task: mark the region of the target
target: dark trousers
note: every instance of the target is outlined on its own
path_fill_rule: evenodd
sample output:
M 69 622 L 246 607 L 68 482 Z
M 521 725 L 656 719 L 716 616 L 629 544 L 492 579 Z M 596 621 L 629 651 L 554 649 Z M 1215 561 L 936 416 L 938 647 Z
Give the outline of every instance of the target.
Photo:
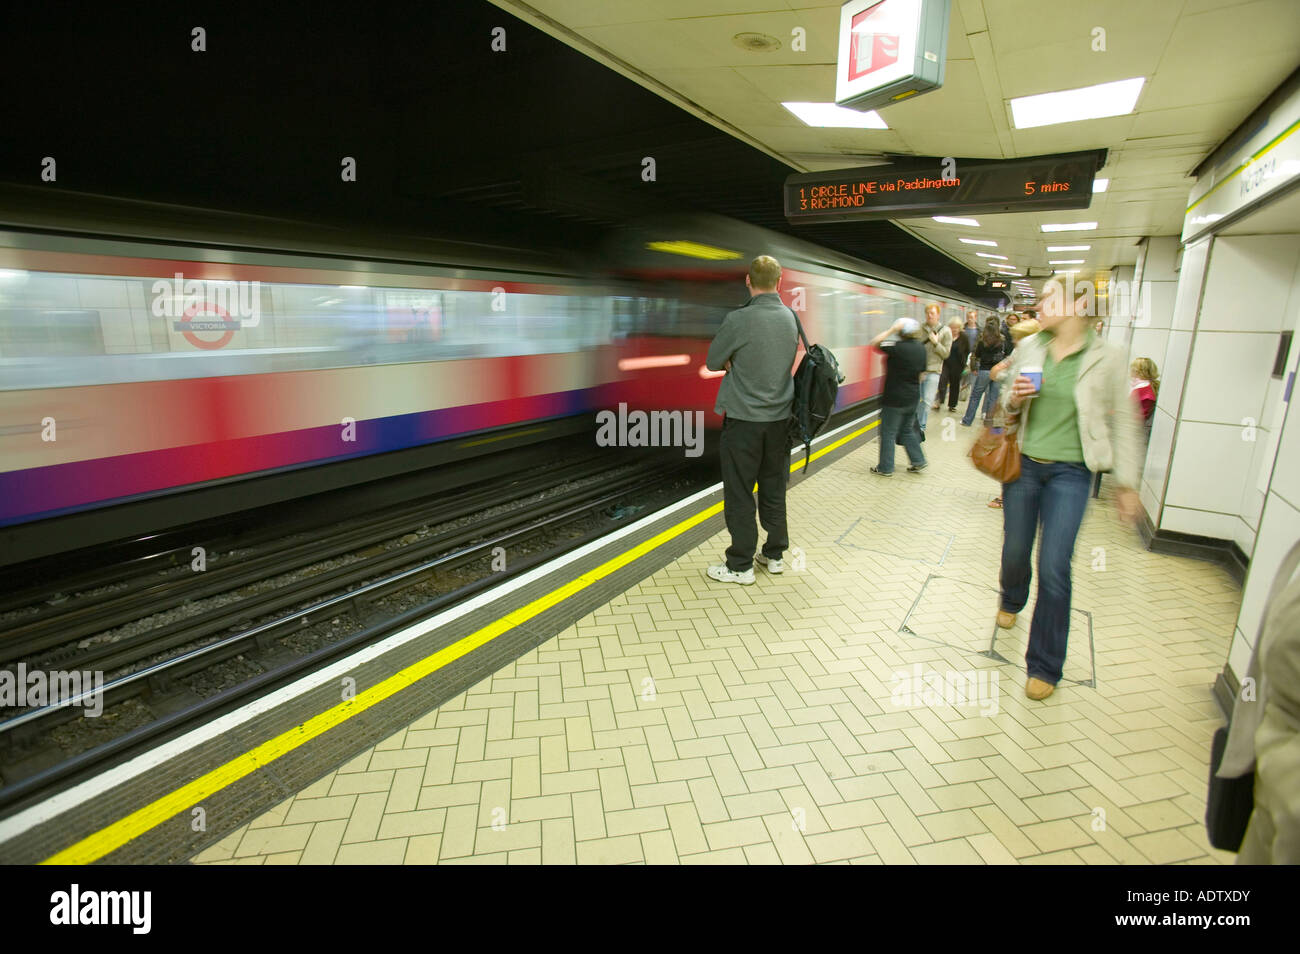
M 916 411 L 914 406 L 903 407 L 882 407 L 880 422 L 879 457 L 877 468 L 881 473 L 890 474 L 894 469 L 895 449 L 896 439 L 901 435 L 902 443 L 913 466 L 920 466 L 926 462 L 920 443 L 916 420 Z
M 786 511 L 786 491 L 790 474 L 789 465 L 788 421 L 784 420 L 772 422 L 752 422 L 737 420 L 727 416 L 724 421 L 720 444 L 720 451 L 724 490 L 724 517 L 732 542 L 726 553 L 727 567 L 734 572 L 743 572 L 752 568 L 758 537 L 755 520 L 754 484 L 758 485 L 758 517 L 768 536 L 762 551 L 768 559 L 780 559 L 788 546 Z
M 942 369 L 936 402 L 942 405 L 946 394 L 948 397 L 947 404 L 949 411 L 955 411 L 960 397 L 962 374 L 962 367 L 957 365 L 956 369 L 945 362 Z
M 1032 617 L 1026 661 L 1027 675 L 1055 684 L 1061 679 L 1067 648 L 1072 590 L 1071 563 L 1074 545 L 1089 497 L 1092 474 L 1083 464 L 1064 462 L 1040 463 L 1022 455 L 1020 479 L 1003 487 L 1004 543 L 1001 562 L 1001 609 L 1018 614 L 1027 603 L 1031 578 L 1030 562 L 1035 536 L 1039 536 L 1037 600 Z

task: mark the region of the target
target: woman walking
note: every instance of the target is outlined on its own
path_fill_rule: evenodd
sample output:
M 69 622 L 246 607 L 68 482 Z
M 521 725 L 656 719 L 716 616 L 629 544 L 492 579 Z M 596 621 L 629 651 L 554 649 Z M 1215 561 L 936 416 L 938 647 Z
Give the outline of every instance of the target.
M 984 399 L 984 419 L 990 418 L 998 399 L 998 383 L 990 378 L 992 369 L 1004 359 L 1004 341 L 997 319 L 989 317 L 972 353 L 972 370 L 977 373 L 972 385 L 968 406 L 961 422 L 963 426 L 971 426 L 975 415 L 980 408 L 981 398 Z
M 1003 485 L 1004 537 L 1000 572 L 1001 600 L 996 625 L 1010 629 L 1028 600 L 1031 577 L 1030 558 L 1040 523 L 1037 597 L 1029 632 L 1026 695 L 1033 700 L 1047 699 L 1061 678 L 1067 649 L 1072 588 L 1071 561 L 1076 538 L 1087 504 L 1093 471 L 1111 470 L 1117 483 L 1116 506 L 1123 521 L 1136 521 L 1141 455 L 1138 418 L 1130 392 L 1127 357 L 1123 350 L 1102 340 L 1067 301 L 1064 314 L 1041 313 L 1041 332 L 1022 341 L 1014 352 L 1000 404 L 1011 422 L 1019 421 L 1020 479 Z

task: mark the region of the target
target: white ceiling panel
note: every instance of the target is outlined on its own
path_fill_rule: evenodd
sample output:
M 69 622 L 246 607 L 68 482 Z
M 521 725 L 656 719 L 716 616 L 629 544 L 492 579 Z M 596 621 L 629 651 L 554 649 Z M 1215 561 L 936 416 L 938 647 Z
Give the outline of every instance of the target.
M 801 125 L 791 126 L 756 126 L 746 130 L 760 140 L 770 144 L 779 151 L 817 151 L 816 147 L 822 147 L 822 152 L 837 152 L 842 151 L 862 153 L 901 152 L 906 151 L 906 144 L 897 132 L 889 130 L 832 129 L 826 130 L 811 129 Z M 784 145 L 776 145 L 778 141 Z
M 1148 110 L 1138 113 L 1129 134 L 1136 139 L 1174 135 L 1187 135 L 1201 142 L 1216 144 L 1220 139 L 1211 130 L 1234 127 L 1239 121 L 1259 104 L 1259 100 L 1252 97 L 1198 104 L 1179 108 Z
M 1073 123 L 1012 130 L 1011 137 L 1017 155 L 1036 155 L 1107 147 L 1126 140 L 1136 117 L 1129 115 Z
M 945 85 L 940 89 L 917 98 L 915 102 L 898 104 L 877 111 L 887 123 L 909 137 L 914 134 L 950 131 L 975 135 L 992 134 L 991 119 L 979 81 L 979 72 L 973 59 L 946 63 Z M 931 154 L 1000 158 L 1000 149 L 990 153 L 940 151 Z
M 903 135 L 910 147 L 907 152 L 927 156 L 942 156 L 946 150 L 953 150 L 954 138 L 945 126 L 933 125 L 924 129 Z M 967 131 L 962 138 L 962 148 L 960 154 L 967 158 L 1001 158 L 1000 142 L 996 134 L 991 131 Z
M 758 14 L 741 17 L 699 17 L 678 22 L 679 26 L 690 33 L 692 41 L 713 51 L 719 62 L 734 67 L 787 65 L 798 66 L 835 63 L 838 11 L 827 10 L 815 17 L 809 15 L 811 11 L 789 12 L 781 14 Z M 735 35 L 746 32 L 763 34 L 779 40 L 782 47 L 772 52 L 755 52 L 743 49 L 734 42 Z M 803 28 L 806 32 L 807 52 L 792 50 L 793 30 Z
M 697 103 L 705 99 L 722 101 L 750 99 L 767 106 L 771 100 L 751 84 L 741 71 L 729 69 L 703 68 L 698 67 L 685 69 L 667 69 L 659 71 L 657 78 Z
M 526 20 L 533 9 L 554 22 L 538 24 L 591 54 L 626 61 L 661 85 L 657 91 L 688 108 L 699 108 L 791 164 L 792 171 L 843 168 L 883 152 L 933 156 L 1008 157 L 1108 148 L 1109 192 L 1095 197 L 1089 209 L 1058 213 L 979 216 L 983 229 L 965 229 L 920 218 L 899 223 L 974 271 L 988 270 L 959 237 L 994 237 L 1015 265 L 1044 267 L 1047 244 L 1093 244 L 1086 267 L 1102 269 L 1136 260 L 1135 240 L 1145 235 L 1178 234 L 1192 180 L 1188 174 L 1300 63 L 1300 0 L 954 0 L 944 87 L 879 111 L 890 130 L 809 128 L 779 105 L 783 101 L 827 102 L 833 98 L 839 2 L 744 0 L 529 0 L 527 8 L 515 7 Z M 1086 86 L 1135 76 L 1147 77 L 1134 114 L 1020 130 L 1011 128 L 1008 102 L 1013 97 Z M 732 39 L 741 32 L 771 35 L 781 44 L 770 53 L 743 51 Z M 1044 234 L 1038 228 L 1043 222 L 1099 220 L 1099 231 Z M 791 30 L 806 30 L 807 52 L 791 50 Z M 1104 28 L 1106 50 L 1093 50 L 1093 30 Z M 514 0 L 493 0 L 509 10 Z
M 546 2 L 533 2 L 531 6 L 570 29 L 608 25 L 658 21 L 709 15 L 745 14 L 760 11 L 789 11 L 790 5 L 779 0 L 546 0 Z
M 625 24 L 592 28 L 582 31 L 583 35 L 603 49 L 653 76 L 663 69 L 685 69 L 720 65 L 722 60 L 721 51 L 707 49 L 696 45 L 691 38 L 689 30 L 676 21 L 654 21 L 645 23 Z
M 834 73 L 823 65 L 759 65 L 735 67 L 733 72 L 743 78 L 770 101 L 778 104 L 785 101 L 804 102 L 824 102 L 833 101 L 835 93 Z

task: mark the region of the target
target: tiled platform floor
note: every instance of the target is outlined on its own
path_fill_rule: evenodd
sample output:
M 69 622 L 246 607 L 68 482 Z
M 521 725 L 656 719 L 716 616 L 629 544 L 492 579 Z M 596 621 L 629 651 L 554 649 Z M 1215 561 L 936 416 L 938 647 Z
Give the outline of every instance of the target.
M 196 857 L 203 863 L 921 863 L 1226 863 L 1236 857 L 1208 847 L 1202 823 L 1209 742 L 1222 718 L 1209 689 L 1224 660 L 1240 592 L 1226 572 L 1209 564 L 1146 552 L 1116 519 L 1108 490 L 1088 510 L 1075 551 L 1074 614 L 1067 679 L 1044 704 L 1024 698 L 1023 656 L 1028 614 L 995 647 L 1006 663 L 984 654 L 993 632 L 1002 514 L 985 506 L 997 488 L 964 457 L 973 434 L 932 418 L 926 473 L 870 476 L 878 448 L 871 442 L 792 489 L 789 504 L 792 542 L 805 551 L 805 568 L 746 587 L 709 582 L 701 572 L 727 545 L 721 534 L 485 681 L 330 774 Z M 969 673 L 983 691 L 972 705 L 961 694 L 908 691 L 905 675 Z

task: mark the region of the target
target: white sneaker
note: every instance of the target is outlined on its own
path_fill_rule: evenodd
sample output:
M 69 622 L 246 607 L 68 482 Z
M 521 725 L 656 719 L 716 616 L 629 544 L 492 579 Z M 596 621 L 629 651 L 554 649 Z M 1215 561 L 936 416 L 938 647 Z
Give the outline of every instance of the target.
M 752 567 L 742 573 L 733 572 L 724 564 L 719 565 L 710 565 L 705 573 L 710 578 L 720 582 L 736 583 L 744 585 L 752 585 L 755 581 L 755 575 Z
M 755 561 L 766 568 L 767 572 L 776 575 L 782 574 L 784 570 L 784 564 L 782 559 L 771 560 L 760 553 L 755 556 Z

